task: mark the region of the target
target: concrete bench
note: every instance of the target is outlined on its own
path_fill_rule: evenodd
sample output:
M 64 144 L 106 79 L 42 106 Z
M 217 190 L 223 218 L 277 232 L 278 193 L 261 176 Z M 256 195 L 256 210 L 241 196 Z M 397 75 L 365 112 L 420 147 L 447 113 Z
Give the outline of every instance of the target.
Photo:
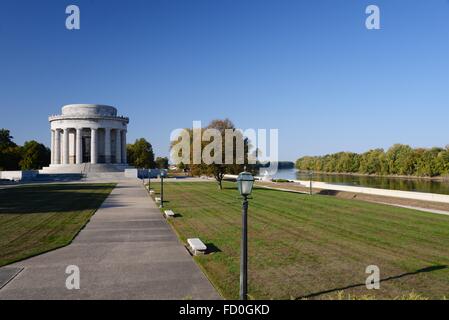
M 154 190 L 149 190 L 150 195 L 152 195 L 156 192 Z
M 155 197 L 155 201 L 157 202 L 161 202 L 161 198 L 159 197 Z
M 164 213 L 165 213 L 165 217 L 167 218 L 174 217 L 175 215 L 175 213 L 171 210 L 165 210 Z
M 192 251 L 194 255 L 204 254 L 207 248 L 207 246 L 198 238 L 189 238 L 191 239 L 187 239 L 187 242 L 191 251 Z

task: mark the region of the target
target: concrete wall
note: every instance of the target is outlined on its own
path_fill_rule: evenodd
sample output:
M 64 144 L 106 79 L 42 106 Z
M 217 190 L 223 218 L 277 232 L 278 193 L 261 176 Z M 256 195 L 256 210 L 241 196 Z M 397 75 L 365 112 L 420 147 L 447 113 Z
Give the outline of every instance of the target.
M 125 169 L 125 177 L 130 178 L 148 179 L 149 177 L 152 178 L 157 178 L 159 177 L 162 170 L 158 169 L 137 169 L 134 168 L 130 169 Z M 163 171 L 167 172 L 167 169 Z
M 28 171 L 0 171 L 0 179 L 2 179 L 16 181 L 32 180 L 33 179 L 38 175 L 38 171 L 30 170 L 26 170 Z
M 360 187 L 350 186 L 337 185 L 320 182 L 312 182 L 312 188 L 331 190 L 351 192 L 358 193 L 374 195 L 392 197 L 402 198 L 415 200 L 432 201 L 436 202 L 449 203 L 449 195 L 415 192 L 395 190 Z M 310 183 L 309 181 L 293 180 L 294 182 L 299 183 L 305 187 L 309 187 Z

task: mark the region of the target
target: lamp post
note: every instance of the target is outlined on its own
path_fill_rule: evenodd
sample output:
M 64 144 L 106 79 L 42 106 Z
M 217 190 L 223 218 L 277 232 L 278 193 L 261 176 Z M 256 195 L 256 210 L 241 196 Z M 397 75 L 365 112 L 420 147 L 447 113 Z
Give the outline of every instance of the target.
M 238 189 L 243 198 L 242 211 L 242 229 L 241 248 L 240 271 L 240 300 L 247 300 L 247 220 L 248 200 L 248 196 L 251 194 L 254 182 L 254 178 L 251 173 L 247 172 L 243 172 L 239 174 L 237 179 Z
M 309 193 L 311 196 L 313 192 L 312 191 L 312 185 L 313 171 L 309 171 L 309 177 L 310 181 L 309 185 L 310 191 L 309 189 Z
M 160 207 L 163 208 L 164 199 L 163 188 L 163 180 L 165 176 L 165 171 L 161 170 L 160 176 L 161 182 L 161 200 Z

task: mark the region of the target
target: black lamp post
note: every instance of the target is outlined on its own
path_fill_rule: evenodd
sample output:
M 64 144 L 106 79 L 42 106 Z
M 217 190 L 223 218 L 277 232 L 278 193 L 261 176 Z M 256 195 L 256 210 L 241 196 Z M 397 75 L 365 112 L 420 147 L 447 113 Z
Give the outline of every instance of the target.
M 248 200 L 248 196 L 251 194 L 254 182 L 254 178 L 251 173 L 247 172 L 243 172 L 239 174 L 237 179 L 238 189 L 243 198 L 242 211 L 242 230 L 241 249 L 240 272 L 240 300 L 247 300 L 247 220 Z
M 309 180 L 310 178 L 309 185 L 309 194 L 311 195 L 313 194 L 312 185 L 313 171 L 309 171 Z
M 160 176 L 161 182 L 161 200 L 160 207 L 163 208 L 164 199 L 163 188 L 163 180 L 166 174 L 165 171 L 161 170 Z

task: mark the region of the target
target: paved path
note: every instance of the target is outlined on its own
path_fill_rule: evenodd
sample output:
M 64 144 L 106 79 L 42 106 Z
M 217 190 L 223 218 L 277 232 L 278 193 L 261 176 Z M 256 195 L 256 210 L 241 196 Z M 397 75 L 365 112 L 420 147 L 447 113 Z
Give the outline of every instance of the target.
M 448 211 L 433 209 L 419 207 L 413 206 L 402 205 L 389 203 L 380 202 L 376 202 L 374 203 L 378 203 L 392 206 L 409 209 L 421 211 L 431 213 L 445 215 L 449 215 L 449 213 Z
M 148 196 L 140 182 L 122 180 L 85 227 L 76 238 L 71 245 L 3 268 L 4 273 L 14 274 L 16 270 L 24 269 L 0 290 L 0 299 L 220 299 L 220 297 L 188 253 L 164 219 L 152 200 Z M 80 268 L 81 290 L 69 290 L 65 288 L 66 277 L 65 270 L 68 265 L 76 265 Z

